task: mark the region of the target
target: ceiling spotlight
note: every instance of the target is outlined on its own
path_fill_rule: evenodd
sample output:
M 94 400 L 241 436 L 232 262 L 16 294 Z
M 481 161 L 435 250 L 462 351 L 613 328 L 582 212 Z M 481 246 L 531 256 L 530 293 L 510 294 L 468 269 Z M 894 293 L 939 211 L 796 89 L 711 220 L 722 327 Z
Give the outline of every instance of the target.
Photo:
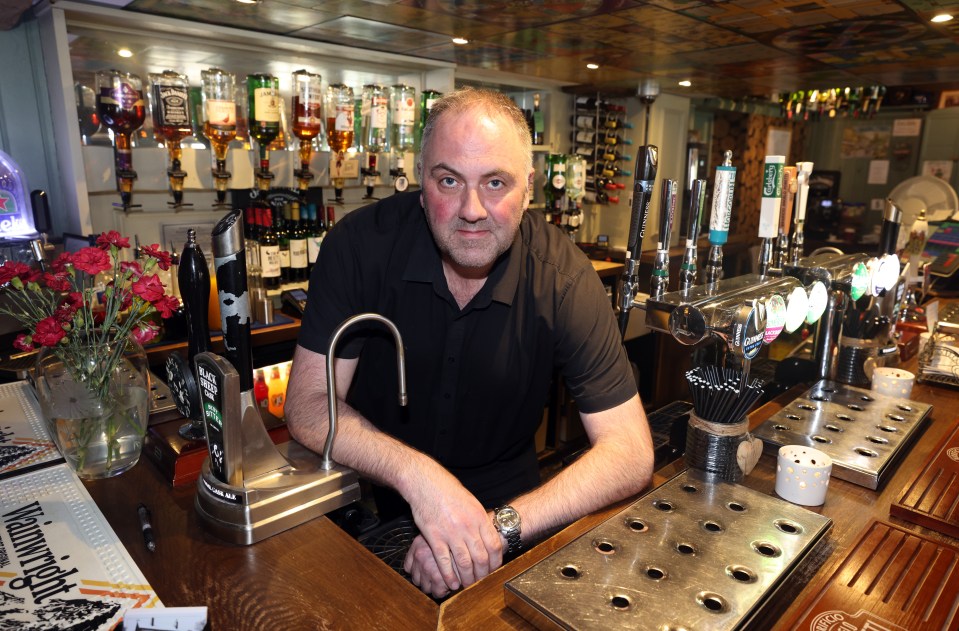
M 679 85 L 683 87 L 691 87 L 691 85 L 692 85 L 690 80 L 683 80 L 678 82 L 678 86 Z
M 259 0 L 236 0 L 236 2 L 243 4 L 257 4 Z
M 954 16 L 950 14 L 939 14 L 930 19 L 933 23 L 942 23 L 947 22 L 952 20 Z
M 129 58 L 133 56 L 133 52 L 127 48 L 122 48 L 117 50 L 118 57 L 119 56 L 125 58 Z
M 454 37 L 453 39 L 452 37 L 452 42 L 457 45 L 465 45 L 469 43 L 469 40 L 465 38 L 461 37 Z
M 599 68 L 599 64 L 593 63 L 588 63 L 587 62 L 586 67 L 591 70 L 594 70 Z

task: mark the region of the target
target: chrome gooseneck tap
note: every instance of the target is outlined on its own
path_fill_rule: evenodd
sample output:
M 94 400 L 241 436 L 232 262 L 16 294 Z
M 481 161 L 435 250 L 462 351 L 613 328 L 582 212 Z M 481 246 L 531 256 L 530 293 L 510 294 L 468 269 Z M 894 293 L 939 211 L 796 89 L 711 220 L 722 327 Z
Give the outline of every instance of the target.
M 691 190 L 689 212 L 687 220 L 687 230 L 684 257 L 680 269 L 680 290 L 687 290 L 697 282 L 697 251 L 703 205 L 705 201 L 707 180 L 703 179 L 698 179 L 693 182 Z
M 650 281 L 650 295 L 660 299 L 668 290 L 669 278 L 669 252 L 672 229 L 674 221 L 678 189 L 678 184 L 676 180 L 665 179 L 662 184 L 662 190 L 660 214 L 659 231 L 657 242 L 657 249 L 654 261 L 652 275 Z
M 799 260 L 803 255 L 804 235 L 804 226 L 808 197 L 810 177 L 814 166 L 813 162 L 798 162 L 797 167 L 797 189 L 795 201 L 795 208 L 789 260 L 790 264 L 797 265 Z
M 353 325 L 362 321 L 372 320 L 381 322 L 390 330 L 394 338 L 397 351 L 397 366 L 399 381 L 399 405 L 407 406 L 406 376 L 405 371 L 405 354 L 401 334 L 393 322 L 381 315 L 374 313 L 362 313 L 348 318 L 336 328 L 331 337 L 326 358 L 328 409 L 328 433 L 324 447 L 321 465 L 322 470 L 331 470 L 334 466 L 331 454 L 337 428 L 337 403 L 335 385 L 334 353 L 338 342 L 342 334 Z

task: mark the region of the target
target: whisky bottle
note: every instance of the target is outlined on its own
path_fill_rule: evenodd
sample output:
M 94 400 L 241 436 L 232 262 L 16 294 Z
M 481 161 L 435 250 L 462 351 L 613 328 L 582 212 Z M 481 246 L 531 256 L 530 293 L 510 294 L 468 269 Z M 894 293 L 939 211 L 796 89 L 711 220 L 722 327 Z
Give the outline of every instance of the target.
M 181 168 L 182 149 L 180 144 L 182 139 L 192 134 L 191 113 L 189 103 L 189 83 L 187 77 L 172 70 L 166 70 L 162 73 L 154 73 L 149 75 L 152 85 L 150 95 L 155 139 L 165 143 L 170 161 L 170 166 L 167 171 L 170 185 L 174 200 L 173 207 L 181 207 L 183 198 L 183 181 L 187 174 Z
M 259 148 L 260 168 L 256 178 L 270 179 L 269 170 L 269 145 L 278 135 L 280 131 L 280 100 L 278 79 L 272 75 L 264 74 L 252 74 L 247 76 L 248 108 L 248 124 L 251 137 L 256 140 Z
M 313 176 L 310 170 L 310 164 L 313 147 L 313 140 L 319 136 L 322 130 L 322 79 L 320 75 L 302 69 L 294 72 L 292 76 L 293 93 L 292 100 L 292 133 L 299 141 L 299 156 L 300 168 L 294 170 L 294 174 L 297 179 L 300 192 L 304 195 Z

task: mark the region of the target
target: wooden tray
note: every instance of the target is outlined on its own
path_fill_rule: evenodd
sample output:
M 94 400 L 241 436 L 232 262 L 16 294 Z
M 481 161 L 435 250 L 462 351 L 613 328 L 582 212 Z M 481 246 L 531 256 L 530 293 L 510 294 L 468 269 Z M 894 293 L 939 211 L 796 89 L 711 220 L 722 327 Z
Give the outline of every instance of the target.
M 935 456 L 903 490 L 898 501 L 890 505 L 890 514 L 955 538 L 959 538 L 959 419 L 957 419 L 951 431 L 935 450 Z
M 886 522 L 872 521 L 822 591 L 809 599 L 804 605 L 799 616 L 782 628 L 836 631 L 850 629 L 871 629 L 889 631 L 906 631 L 955 629 L 958 621 L 955 603 L 959 587 L 959 549 L 935 541 Z

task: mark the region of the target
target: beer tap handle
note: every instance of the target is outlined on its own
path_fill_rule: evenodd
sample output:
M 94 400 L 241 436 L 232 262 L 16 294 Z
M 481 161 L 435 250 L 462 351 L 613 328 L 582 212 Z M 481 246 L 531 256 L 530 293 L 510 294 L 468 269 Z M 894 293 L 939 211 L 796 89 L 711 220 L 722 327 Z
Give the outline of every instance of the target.
M 636 167 L 629 231 L 627 237 L 627 246 L 625 267 L 620 295 L 620 304 L 619 323 L 621 334 L 625 335 L 629 314 L 636 289 L 638 267 L 649 209 L 658 163 L 658 147 L 651 145 L 647 145 L 637 150 Z
M 705 179 L 698 179 L 693 182 L 691 190 L 689 212 L 687 220 L 687 229 L 684 258 L 680 268 L 680 289 L 685 290 L 695 284 L 697 273 L 697 255 L 698 241 L 702 216 L 702 210 L 705 203 L 706 186 L 707 182 Z
M 190 227 L 187 237 L 187 241 L 180 257 L 177 272 L 177 278 L 187 320 L 188 342 L 188 359 L 191 367 L 196 354 L 210 350 L 208 314 L 211 284 L 209 269 L 203 253 L 196 241 L 196 230 Z
M 896 251 L 896 246 L 902 219 L 902 210 L 890 199 L 886 199 L 880 235 L 880 248 L 878 253 L 880 257 L 892 254 Z
M 668 290 L 669 276 L 669 252 L 672 228 L 674 222 L 678 185 L 676 180 L 665 179 L 662 184 L 661 209 L 657 246 L 652 275 L 650 282 L 650 294 L 658 299 Z
M 242 226 L 242 210 L 235 209 L 223 217 L 216 225 L 212 233 L 214 260 L 219 297 L 225 356 L 238 372 L 241 392 L 253 390 L 253 371 L 251 329 L 251 305 L 247 282 L 246 260 Z

